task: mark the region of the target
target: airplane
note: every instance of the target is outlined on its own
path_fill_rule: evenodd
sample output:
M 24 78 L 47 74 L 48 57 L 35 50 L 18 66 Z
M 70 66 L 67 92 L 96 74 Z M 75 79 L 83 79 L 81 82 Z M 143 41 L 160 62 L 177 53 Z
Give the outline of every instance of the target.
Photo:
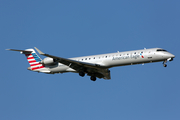
M 44 53 L 38 49 L 39 48 L 34 47 L 38 52 L 40 55 L 47 56 L 43 60 L 37 55 L 34 49 L 16 50 L 18 49 L 6 49 L 12 51 L 17 51 L 25 55 L 30 65 L 30 67 L 28 67 L 28 70 L 32 71 L 45 73 L 49 74 L 62 73 L 70 72 L 79 73 L 79 75 L 83 77 L 84 77 L 86 73 L 90 78 L 92 81 L 96 81 L 96 78 L 102 79 L 101 78 L 108 80 L 111 79 L 110 71 L 109 69 L 113 67 L 131 65 L 142 64 L 147 63 L 158 62 L 163 61 L 163 66 L 167 68 L 167 61 L 172 61 L 175 56 L 166 50 L 165 50 L 161 48 L 153 48 L 149 49 L 143 48 L 145 49 L 129 51 L 112 53 L 96 55 L 87 56 L 71 58 L 64 58 Z

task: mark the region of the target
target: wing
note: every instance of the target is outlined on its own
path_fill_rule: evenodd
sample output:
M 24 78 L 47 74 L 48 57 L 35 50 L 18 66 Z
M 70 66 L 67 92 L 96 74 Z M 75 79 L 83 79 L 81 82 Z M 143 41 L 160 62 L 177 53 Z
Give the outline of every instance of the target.
M 97 64 L 90 63 L 77 61 L 75 60 L 64 58 L 51 55 L 47 54 L 44 53 L 35 47 L 34 47 L 39 53 L 40 54 L 44 56 L 50 57 L 54 59 L 60 63 L 64 64 L 64 65 L 68 66 L 73 69 L 77 71 L 78 72 L 82 71 L 80 70 L 84 70 L 88 73 L 86 74 L 90 76 L 94 75 L 99 78 L 109 79 L 111 78 L 110 76 L 110 72 L 107 67 Z

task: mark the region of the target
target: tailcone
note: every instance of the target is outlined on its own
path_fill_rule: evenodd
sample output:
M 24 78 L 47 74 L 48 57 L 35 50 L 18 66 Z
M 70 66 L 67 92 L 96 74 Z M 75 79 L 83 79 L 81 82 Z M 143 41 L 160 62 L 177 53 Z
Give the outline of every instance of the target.
M 26 68 L 31 71 L 32 71 L 31 67 Z

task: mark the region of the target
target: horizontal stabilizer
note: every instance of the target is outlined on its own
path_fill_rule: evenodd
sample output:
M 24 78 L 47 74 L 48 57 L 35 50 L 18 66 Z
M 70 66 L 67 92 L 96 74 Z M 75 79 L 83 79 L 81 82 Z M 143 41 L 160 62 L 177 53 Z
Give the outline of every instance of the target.
M 12 49 L 7 49 L 5 50 L 16 51 L 23 53 L 23 54 L 28 53 L 32 53 L 33 51 L 26 50 L 22 50 Z

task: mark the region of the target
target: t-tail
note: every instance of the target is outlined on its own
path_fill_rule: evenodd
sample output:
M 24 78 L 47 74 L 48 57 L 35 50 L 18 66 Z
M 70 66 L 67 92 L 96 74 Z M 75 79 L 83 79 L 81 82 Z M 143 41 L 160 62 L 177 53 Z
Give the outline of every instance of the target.
M 47 73 L 51 72 L 47 69 L 49 68 L 47 68 L 41 63 L 40 63 L 42 60 L 36 53 L 34 49 L 19 50 L 13 49 L 8 49 L 6 50 L 17 51 L 21 53 L 21 54 L 25 54 L 26 57 L 28 62 L 29 62 L 30 66 L 29 68 L 28 66 L 28 70 L 39 72 L 43 72 Z

